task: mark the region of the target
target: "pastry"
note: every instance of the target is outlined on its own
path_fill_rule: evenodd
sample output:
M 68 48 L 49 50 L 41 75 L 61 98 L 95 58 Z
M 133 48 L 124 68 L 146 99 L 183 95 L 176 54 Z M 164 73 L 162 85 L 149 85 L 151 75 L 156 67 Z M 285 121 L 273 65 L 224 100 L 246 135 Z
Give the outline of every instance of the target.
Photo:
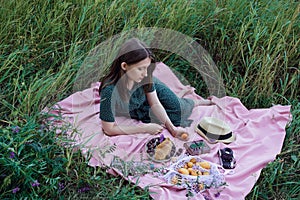
M 179 170 L 178 168 L 178 172 L 185 175 L 189 175 L 189 173 L 188 169 L 183 168 L 180 168 Z
M 155 151 L 154 158 L 157 160 L 162 160 L 166 159 L 168 155 L 170 155 L 172 148 L 173 144 L 169 138 L 166 138 L 163 142 L 156 146 Z

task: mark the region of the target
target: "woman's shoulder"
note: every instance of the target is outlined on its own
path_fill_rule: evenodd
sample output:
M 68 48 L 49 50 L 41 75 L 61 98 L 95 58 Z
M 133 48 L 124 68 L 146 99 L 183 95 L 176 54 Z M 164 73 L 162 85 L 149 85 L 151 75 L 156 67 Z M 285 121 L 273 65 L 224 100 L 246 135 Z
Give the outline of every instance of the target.
M 107 80 L 103 80 L 101 84 L 103 84 L 102 88 L 105 89 L 103 88 L 112 89 L 115 87 L 115 83 L 110 79 L 105 79 Z
M 107 84 L 103 83 L 105 84 L 101 89 L 101 94 L 103 94 L 112 93 L 115 87 L 115 85 L 113 84 Z
M 107 89 L 111 89 L 115 88 L 115 84 L 106 84 L 103 86 L 103 90 L 104 88 Z

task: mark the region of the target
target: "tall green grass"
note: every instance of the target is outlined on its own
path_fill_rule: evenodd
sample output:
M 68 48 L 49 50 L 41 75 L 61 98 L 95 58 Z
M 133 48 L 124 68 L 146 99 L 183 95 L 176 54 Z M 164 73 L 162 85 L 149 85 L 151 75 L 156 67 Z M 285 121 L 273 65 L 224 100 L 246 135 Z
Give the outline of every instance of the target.
M 0 181 L 1 199 L 14 198 L 75 198 L 93 197 L 102 198 L 113 197 L 117 199 L 132 198 L 149 198 L 148 194 L 118 178 L 107 175 L 103 169 L 95 169 L 87 167 L 87 160 L 78 152 L 73 152 L 71 148 L 62 148 L 55 132 L 40 126 L 42 121 L 39 113 L 43 108 L 63 99 L 71 93 L 77 71 L 89 51 L 102 42 L 114 35 L 134 28 L 151 27 L 170 28 L 194 38 L 210 53 L 222 74 L 227 94 L 239 98 L 249 109 L 253 108 L 268 107 L 274 104 L 292 105 L 293 120 L 287 128 L 287 133 L 282 153 L 263 170 L 260 178 L 247 199 L 297 199 L 299 195 L 299 129 L 300 125 L 299 84 L 300 76 L 299 67 L 300 5 L 295 1 L 288 0 L 266 1 L 249 1 L 239 0 L 217 1 L 210 0 L 196 1 L 173 0 L 159 1 L 150 0 L 146 1 L 133 0 L 113 1 L 89 0 L 85 1 L 75 0 L 71 1 L 37 0 L 27 1 L 14 0 L 10 1 L 0 1 L 0 116 L 1 136 Z M 185 76 L 196 89 L 199 94 L 208 95 L 205 84 L 198 80 L 202 78 L 183 60 L 173 55 L 162 53 L 159 57 L 167 64 Z M 36 180 L 40 182 L 39 187 L 30 185 Z M 14 195 L 11 190 L 17 187 L 21 189 Z M 12 151 L 17 155 L 10 159 Z M 21 127 L 17 134 L 15 127 Z

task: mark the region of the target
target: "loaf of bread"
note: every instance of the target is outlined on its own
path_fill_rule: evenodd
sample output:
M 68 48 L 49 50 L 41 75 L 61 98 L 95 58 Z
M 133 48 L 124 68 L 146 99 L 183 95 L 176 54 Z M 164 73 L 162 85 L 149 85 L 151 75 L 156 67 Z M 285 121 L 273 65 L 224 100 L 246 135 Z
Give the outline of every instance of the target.
M 155 151 L 154 158 L 157 160 L 162 160 L 166 159 L 168 155 L 170 155 L 172 148 L 173 145 L 170 139 L 168 138 L 166 138 L 163 142 L 156 146 Z

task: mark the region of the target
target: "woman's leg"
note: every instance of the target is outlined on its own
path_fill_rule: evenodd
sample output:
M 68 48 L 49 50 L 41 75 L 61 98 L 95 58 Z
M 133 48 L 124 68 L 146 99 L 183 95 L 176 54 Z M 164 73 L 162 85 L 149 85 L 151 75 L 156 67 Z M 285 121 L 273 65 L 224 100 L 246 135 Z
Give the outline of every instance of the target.
M 213 105 L 212 101 L 208 99 L 204 99 L 202 100 L 194 100 L 194 107 L 204 105 Z
M 186 95 L 193 93 L 195 90 L 196 89 L 188 85 L 187 88 L 184 89 L 177 94 L 178 97 L 181 98 L 185 96 Z

